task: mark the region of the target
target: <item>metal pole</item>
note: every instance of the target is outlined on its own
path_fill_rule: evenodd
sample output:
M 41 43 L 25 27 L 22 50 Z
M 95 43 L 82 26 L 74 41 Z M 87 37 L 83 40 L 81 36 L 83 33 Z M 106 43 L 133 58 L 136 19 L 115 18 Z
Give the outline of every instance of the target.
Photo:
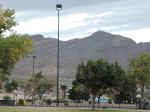
M 33 56 L 33 76 L 35 73 L 35 60 L 36 56 Z M 32 107 L 34 103 L 34 96 L 33 98 L 34 95 L 33 94 L 34 90 L 32 88 Z
M 58 41 L 57 45 L 58 43 L 57 50 L 57 104 L 59 107 L 59 60 L 60 62 L 59 57 L 60 59 L 59 54 L 59 48 L 60 50 L 59 46 L 60 48 L 59 43 L 59 21 L 60 11 L 58 9 Z
M 35 74 L 35 60 L 36 56 L 33 56 L 33 74 Z

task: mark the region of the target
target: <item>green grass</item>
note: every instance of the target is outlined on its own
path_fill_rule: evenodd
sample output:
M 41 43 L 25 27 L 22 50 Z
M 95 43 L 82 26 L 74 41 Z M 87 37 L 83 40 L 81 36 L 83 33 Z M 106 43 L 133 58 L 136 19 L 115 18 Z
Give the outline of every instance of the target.
M 42 108 L 36 107 L 0 107 L 0 112 L 149 112 L 147 111 L 143 111 L 129 110 L 120 110 L 122 111 L 116 110 L 102 110 L 92 111 L 89 109 L 90 110 L 76 109 L 68 109 L 58 108 L 48 107 L 50 108 L 46 107 L 48 108 L 40 107 Z

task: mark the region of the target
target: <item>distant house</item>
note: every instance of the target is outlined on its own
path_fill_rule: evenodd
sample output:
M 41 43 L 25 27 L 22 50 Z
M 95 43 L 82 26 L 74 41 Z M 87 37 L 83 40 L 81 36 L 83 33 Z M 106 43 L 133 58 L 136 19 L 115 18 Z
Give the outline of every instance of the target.
M 13 100 L 15 99 L 15 95 L 11 93 L 0 93 L 0 100 L 3 100 L 5 96 L 7 96 L 11 97 L 12 101 Z
M 100 97 L 100 100 L 97 96 L 95 99 L 95 102 L 98 103 L 98 102 L 103 103 L 109 103 L 109 98 L 104 95 Z M 92 97 L 90 97 L 89 101 L 92 101 Z
M 102 98 L 101 96 L 99 100 L 96 96 L 95 102 L 96 100 L 97 104 L 98 102 L 103 103 L 108 103 L 109 102 L 109 98 L 105 96 L 102 96 Z

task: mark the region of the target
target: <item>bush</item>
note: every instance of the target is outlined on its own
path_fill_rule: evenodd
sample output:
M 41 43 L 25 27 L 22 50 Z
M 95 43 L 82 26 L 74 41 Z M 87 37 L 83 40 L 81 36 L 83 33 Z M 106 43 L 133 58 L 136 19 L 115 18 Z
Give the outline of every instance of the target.
M 47 105 L 51 105 L 52 104 L 52 100 L 50 99 L 46 99 L 44 100 Z
M 70 103 L 66 100 L 63 101 L 63 102 L 65 106 L 68 106 L 69 104 Z
M 70 105 L 69 104 L 69 103 L 65 101 L 64 104 L 66 106 Z
M 3 99 L 6 100 L 11 100 L 11 97 L 9 96 L 4 96 Z
M 112 99 L 109 99 L 108 102 L 110 104 L 112 104 Z
M 149 104 L 145 99 L 142 103 L 143 105 L 143 109 L 147 109 L 147 108 Z
M 23 99 L 19 99 L 18 102 L 19 107 L 20 106 L 24 106 L 24 100 Z
M 103 109 L 106 109 L 108 107 L 106 106 L 102 106 Z
M 54 103 L 57 103 L 57 101 L 55 100 L 51 101 Z

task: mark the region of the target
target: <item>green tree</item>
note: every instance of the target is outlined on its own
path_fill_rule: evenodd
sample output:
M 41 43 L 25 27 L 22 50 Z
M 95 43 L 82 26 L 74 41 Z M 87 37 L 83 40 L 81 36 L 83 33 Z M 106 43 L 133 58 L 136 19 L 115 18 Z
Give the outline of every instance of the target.
M 106 83 L 104 83 L 105 81 L 105 79 L 109 79 L 107 72 L 108 63 L 106 62 L 102 59 L 94 61 L 93 60 L 89 60 L 86 65 L 83 63 L 79 64 L 78 68 L 77 69 L 76 79 L 87 88 L 88 88 L 90 92 L 92 95 L 92 101 L 93 99 L 92 107 L 93 111 L 95 108 L 95 99 L 96 97 L 99 93 L 100 89 L 105 89 L 103 88 L 107 87 Z
M 123 87 L 120 86 L 122 86 L 126 76 L 125 77 L 125 72 L 122 68 L 118 63 L 117 61 L 114 63 L 109 65 L 108 70 L 110 72 L 111 76 L 112 77 L 110 77 L 112 81 L 110 81 L 111 85 L 110 83 L 112 89 L 117 90 L 121 90 L 119 89 Z
M 23 92 L 24 94 L 24 100 L 27 98 L 25 97 L 31 94 L 30 87 L 31 89 L 29 82 L 28 84 L 28 80 L 18 80 L 20 81 L 16 81 L 18 82 L 18 86 L 19 90 Z
M 136 57 L 130 59 L 129 67 L 130 67 L 129 71 L 130 75 L 131 75 L 135 78 L 137 86 L 137 88 L 141 88 L 141 96 L 143 101 L 144 97 L 144 88 L 148 86 L 150 83 L 150 55 L 148 54 L 141 54 L 140 56 Z
M 129 101 L 125 103 L 127 103 L 131 104 L 131 100 L 132 101 L 134 101 L 132 103 L 135 103 L 136 99 L 136 92 L 137 88 L 136 87 L 136 83 L 134 77 L 130 76 L 131 75 L 126 74 L 123 81 L 122 85 L 120 85 L 120 87 L 115 95 L 115 100 L 114 98 L 115 103 L 123 103 L 123 101 Z
M 122 68 L 118 63 L 119 62 L 115 62 L 115 63 L 109 65 L 108 70 L 110 75 L 111 74 L 110 76 L 111 80 L 109 83 L 110 83 L 109 86 L 110 84 L 109 91 L 106 92 L 109 93 L 110 93 L 115 95 L 116 97 L 115 98 L 117 99 L 117 103 L 119 103 L 120 105 L 121 101 L 121 97 L 122 99 L 121 94 L 122 94 L 121 91 L 123 87 L 125 78 L 125 72 Z
M 0 35 L 3 35 L 1 34 L 7 31 L 9 31 L 13 28 L 12 27 L 16 25 L 16 22 L 14 21 L 15 15 L 15 11 L 10 9 L 2 10 L 4 9 L 0 8 Z
M 38 73 L 32 75 L 32 76 L 28 81 L 27 85 L 28 87 L 28 92 L 29 90 L 31 94 L 34 93 L 34 95 L 38 95 L 39 99 L 41 100 L 43 96 L 43 94 L 47 93 L 47 94 L 52 91 L 52 89 L 54 85 L 53 81 L 48 80 L 47 77 L 42 74 L 42 72 L 38 72 Z
M 137 86 L 141 88 L 142 92 L 142 98 L 144 98 L 144 88 L 150 84 L 150 61 L 149 63 L 150 59 L 150 55 L 148 54 L 141 54 L 139 57 L 133 58 L 130 59 L 130 65 L 129 63 L 130 68 L 129 72 L 131 76 L 132 75 L 136 80 Z
M 18 84 L 18 82 L 17 81 L 13 79 L 14 80 L 10 80 L 6 82 L 5 87 L 6 92 L 10 93 L 14 91 L 15 90 L 17 90 Z
M 72 88 L 68 91 L 69 95 L 68 96 L 70 100 L 71 98 L 71 100 L 80 102 L 80 100 L 83 100 L 88 101 L 88 100 L 90 97 L 89 91 L 84 85 L 80 83 L 76 80 L 75 79 L 72 83 Z
M 0 54 L 0 81 L 2 86 L 2 81 L 6 79 L 11 72 L 14 67 L 15 64 L 22 58 L 26 57 L 32 50 L 32 46 L 33 44 L 31 39 L 29 35 L 19 35 L 15 33 L 14 32 L 12 29 L 16 24 L 16 22 L 14 20 L 15 15 L 15 11 L 13 10 L 8 9 L 4 10 L 1 7 L 0 10 Z M 9 36 L 5 36 L 5 32 L 8 32 L 9 30 L 10 34 Z
M 63 101 L 66 97 L 66 92 L 67 86 L 65 84 L 61 84 L 62 96 Z
M 116 61 L 114 64 L 111 64 L 109 63 L 103 59 L 98 59 L 96 60 L 89 60 L 86 64 L 82 63 L 78 65 L 76 77 L 76 80 L 82 84 L 87 88 L 88 88 L 90 92 L 92 95 L 93 102 L 92 105 L 92 109 L 96 108 L 95 107 L 95 98 L 98 96 L 100 96 L 107 92 L 107 91 L 111 89 L 113 90 L 117 90 L 122 82 L 124 74 L 124 71 Z

